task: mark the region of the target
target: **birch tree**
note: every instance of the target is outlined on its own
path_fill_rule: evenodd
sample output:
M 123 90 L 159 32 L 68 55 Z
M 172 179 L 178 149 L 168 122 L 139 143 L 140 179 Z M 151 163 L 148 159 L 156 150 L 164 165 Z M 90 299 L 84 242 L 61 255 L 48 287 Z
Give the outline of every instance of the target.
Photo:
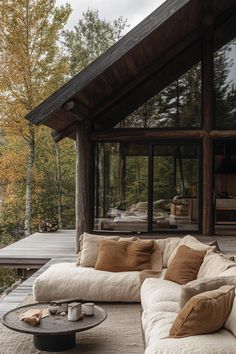
M 59 43 L 61 32 L 70 14 L 71 10 L 69 5 L 58 7 L 55 4 L 55 0 L 5 0 L 0 2 L 0 41 L 1 45 L 0 60 L 0 117 L 1 127 L 9 139 L 18 137 L 18 141 L 22 140 L 24 144 L 22 148 L 27 154 L 27 160 L 25 163 L 25 184 L 26 188 L 25 197 L 25 216 L 24 227 L 26 236 L 31 233 L 30 227 L 31 223 L 32 207 L 33 173 L 35 158 L 35 150 L 46 129 L 35 127 L 24 119 L 25 115 L 53 92 L 64 82 L 67 69 L 66 61 L 61 54 Z

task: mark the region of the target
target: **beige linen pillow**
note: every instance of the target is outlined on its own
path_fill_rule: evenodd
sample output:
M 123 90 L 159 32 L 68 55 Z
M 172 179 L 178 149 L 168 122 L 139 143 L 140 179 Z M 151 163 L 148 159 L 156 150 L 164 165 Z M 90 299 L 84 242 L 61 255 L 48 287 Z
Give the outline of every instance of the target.
M 151 256 L 154 251 L 154 241 L 150 240 L 146 240 L 128 241 L 119 242 L 111 240 L 101 240 L 100 242 L 99 251 L 96 264 L 94 269 L 113 272 L 132 271 L 139 271 L 151 268 Z
M 177 248 L 171 254 L 167 263 L 167 266 L 168 268 L 173 259 L 177 251 L 178 247 L 182 246 L 183 245 L 187 246 L 195 250 L 202 251 L 214 250 L 217 247 L 207 245 L 201 242 L 194 237 L 189 235 L 187 235 L 181 239 Z
M 213 290 L 217 289 L 222 286 L 227 285 L 232 285 L 236 286 L 236 276 L 219 276 L 221 277 L 209 278 L 202 278 L 194 280 L 184 285 L 182 285 L 181 294 L 179 304 L 181 309 L 193 296 L 194 296 L 204 292 Z
M 211 250 L 207 252 L 203 262 L 199 270 L 199 272 L 197 278 L 215 277 L 219 275 L 222 272 L 232 267 L 236 267 L 236 262 L 230 260 L 225 256 L 221 253 L 217 253 Z
M 218 289 L 202 293 L 192 297 L 180 311 L 170 330 L 170 337 L 180 338 L 190 336 L 202 334 L 212 333 L 217 331 L 223 327 L 231 311 L 235 295 L 235 286 L 226 285 Z
M 77 265 L 84 267 L 94 267 L 96 262 L 98 253 L 99 245 L 100 240 L 105 239 L 118 240 L 120 236 L 105 236 L 95 235 L 84 232 L 82 236 L 80 238 L 80 245 L 81 250 L 78 257 Z
M 164 279 L 169 280 L 175 282 L 179 284 L 185 284 L 195 279 L 196 279 L 199 269 L 202 263 L 203 259 L 205 255 L 205 251 L 198 251 L 190 248 L 184 245 L 178 247 L 178 249 L 174 257 L 165 274 Z
M 182 238 L 176 237 L 170 237 L 168 238 L 167 238 L 155 240 L 156 243 L 159 247 L 161 251 L 162 255 L 162 263 L 163 268 L 165 268 L 167 267 L 167 263 L 169 259 L 170 256 L 177 247 L 178 246 L 181 239 Z

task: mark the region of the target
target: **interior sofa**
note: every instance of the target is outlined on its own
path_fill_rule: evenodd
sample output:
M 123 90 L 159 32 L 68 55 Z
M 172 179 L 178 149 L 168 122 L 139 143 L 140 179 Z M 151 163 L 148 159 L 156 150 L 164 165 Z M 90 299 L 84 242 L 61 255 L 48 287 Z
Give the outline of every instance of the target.
M 143 311 L 141 320 L 146 345 L 145 354 L 236 354 L 236 300 L 234 299 L 230 315 L 221 329 L 213 333 L 187 336 L 182 338 L 171 338 L 169 334 L 171 328 L 177 317 L 182 305 L 184 291 L 194 289 L 194 284 L 210 284 L 213 279 L 221 282 L 228 281 L 236 287 L 236 263 L 219 252 L 214 245 L 205 245 L 192 236 L 181 238 L 177 237 L 155 240 L 155 251 L 152 257 L 152 268 L 147 271 L 114 272 L 94 269 L 94 261 L 98 256 L 98 244 L 101 236 L 90 236 L 86 233 L 77 264 L 65 263 L 53 265 L 36 279 L 33 286 L 33 293 L 36 301 L 48 301 L 66 298 L 72 298 L 91 301 L 119 302 L 141 302 Z M 164 279 L 181 244 L 196 250 L 202 250 L 206 252 L 202 263 L 197 274 L 197 278 L 191 282 L 183 285 Z M 120 239 L 114 236 L 109 239 L 116 240 Z M 136 240 L 135 237 L 128 240 Z

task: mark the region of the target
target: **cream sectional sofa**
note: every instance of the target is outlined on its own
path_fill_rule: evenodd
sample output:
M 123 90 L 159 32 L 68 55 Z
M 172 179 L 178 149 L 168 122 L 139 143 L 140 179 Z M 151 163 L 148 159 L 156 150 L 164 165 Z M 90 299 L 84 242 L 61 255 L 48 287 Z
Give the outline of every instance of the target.
M 215 333 L 175 339 L 176 338 L 168 338 L 169 331 L 180 309 L 179 303 L 181 295 L 182 286 L 178 284 L 164 279 L 166 269 L 175 255 L 176 250 L 179 245 L 184 244 L 196 249 L 201 248 L 202 244 L 192 237 L 188 236 L 183 239 L 177 238 L 169 238 L 156 241 L 161 249 L 163 268 L 159 278 L 147 278 L 141 285 L 139 272 L 129 272 L 115 273 L 95 270 L 93 267 L 79 267 L 74 264 L 68 263 L 64 263 L 53 265 L 36 279 L 33 288 L 33 292 L 36 300 L 41 301 L 45 301 L 66 298 L 75 298 L 92 301 L 108 301 L 141 302 L 143 310 L 142 319 L 142 323 L 146 345 L 145 354 L 236 354 L 236 328 L 236 299 L 233 307 L 230 321 L 235 323 L 228 328 L 235 326 L 235 331 L 233 335 L 228 329 L 224 328 Z M 211 250 L 212 246 L 204 246 L 209 250 L 199 271 L 198 276 L 199 279 L 221 276 L 235 275 L 235 284 L 236 282 L 236 262 L 227 259 L 221 254 L 215 253 Z

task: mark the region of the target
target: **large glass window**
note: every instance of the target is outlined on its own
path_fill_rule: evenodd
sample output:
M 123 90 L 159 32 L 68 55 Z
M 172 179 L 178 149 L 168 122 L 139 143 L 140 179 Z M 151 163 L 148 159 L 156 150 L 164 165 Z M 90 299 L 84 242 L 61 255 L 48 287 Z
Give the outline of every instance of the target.
M 148 148 L 144 145 L 109 143 L 97 144 L 96 192 L 95 215 L 95 229 L 100 230 L 126 231 L 143 232 L 148 231 L 148 164 Z
M 234 40 L 228 43 L 215 52 L 214 59 L 214 64 L 215 98 L 215 105 L 216 123 L 216 127 L 220 129 L 236 129 L 236 38 Z
M 201 127 L 201 66 L 198 64 L 189 70 L 177 80 L 172 83 L 140 107 L 117 125 L 116 128 L 186 128 L 197 128 Z
M 138 232 L 157 231 L 165 229 L 169 231 L 174 230 L 198 230 L 198 166 L 199 160 L 198 145 L 192 144 L 140 144 L 118 143 L 98 143 L 96 149 L 95 207 L 95 219 L 94 226 L 95 230 L 108 231 L 121 231 Z
M 198 230 L 198 145 L 190 145 L 155 145 L 153 155 L 153 228 L 156 230 L 161 229 Z

